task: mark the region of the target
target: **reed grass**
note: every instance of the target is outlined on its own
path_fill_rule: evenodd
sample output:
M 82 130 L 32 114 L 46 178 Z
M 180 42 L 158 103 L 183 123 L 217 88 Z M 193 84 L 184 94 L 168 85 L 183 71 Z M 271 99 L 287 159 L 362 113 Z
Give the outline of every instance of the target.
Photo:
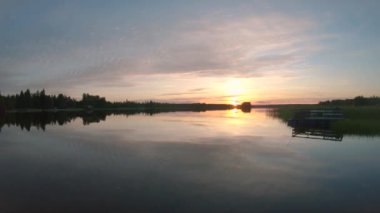
M 344 119 L 337 122 L 333 124 L 332 129 L 337 132 L 348 135 L 376 136 L 380 136 L 380 106 L 362 106 L 358 107 L 352 106 L 339 107 L 342 109 L 344 115 Z M 312 105 L 302 106 L 298 105 L 294 106 L 288 105 L 290 106 L 285 106 L 279 107 L 275 109 L 271 112 L 271 116 L 278 118 L 285 122 L 292 118 L 297 110 L 306 109 L 326 108 L 319 105 Z M 333 107 L 327 107 L 330 108 L 335 108 Z

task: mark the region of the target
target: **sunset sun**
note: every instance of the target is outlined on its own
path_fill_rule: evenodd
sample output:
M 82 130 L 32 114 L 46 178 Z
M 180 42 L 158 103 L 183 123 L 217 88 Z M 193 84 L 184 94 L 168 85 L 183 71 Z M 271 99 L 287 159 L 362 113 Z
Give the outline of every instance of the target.
M 234 97 L 231 102 L 231 104 L 235 107 L 239 105 L 239 102 L 236 97 Z

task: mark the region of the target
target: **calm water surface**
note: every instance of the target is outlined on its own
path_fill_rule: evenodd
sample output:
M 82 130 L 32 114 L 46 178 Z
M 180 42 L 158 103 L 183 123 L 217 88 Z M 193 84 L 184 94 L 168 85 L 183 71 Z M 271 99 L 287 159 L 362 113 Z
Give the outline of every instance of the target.
M 344 136 L 341 142 L 291 137 L 293 131 L 280 121 L 268 116 L 265 110 L 255 110 L 247 114 L 237 110 L 224 111 L 163 113 L 152 116 L 140 115 L 127 116 L 119 115 L 108 116 L 105 121 L 84 126 L 80 117 L 64 125 L 48 125 L 44 131 L 33 128 L 28 132 L 15 126 L 3 127 L 0 133 L 0 212 L 246 212 L 269 211 L 378 211 L 380 207 L 380 137 L 368 137 Z

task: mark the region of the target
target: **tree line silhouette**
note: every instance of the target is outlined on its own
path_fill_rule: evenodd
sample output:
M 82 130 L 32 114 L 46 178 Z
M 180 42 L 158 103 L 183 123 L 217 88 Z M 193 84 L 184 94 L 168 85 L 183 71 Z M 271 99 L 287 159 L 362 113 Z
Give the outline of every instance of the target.
M 380 106 L 380 97 L 374 96 L 370 97 L 358 96 L 357 97 L 350 99 L 338 99 L 325 101 L 319 102 L 319 105 L 332 106 Z
M 92 95 L 85 93 L 82 96 L 81 100 L 77 100 L 68 96 L 62 94 L 54 95 L 50 95 L 46 94 L 45 90 L 37 91 L 32 94 L 28 88 L 26 91 L 21 91 L 19 94 L 2 96 L 0 92 L 0 115 L 5 113 L 5 111 L 34 109 L 38 110 L 65 109 L 85 109 L 89 110 L 96 109 L 108 109 L 126 108 L 144 111 L 157 111 L 180 110 L 191 110 L 198 111 L 205 110 L 228 109 L 232 108 L 232 105 L 224 104 L 213 104 L 197 103 L 183 104 L 163 103 L 150 101 L 142 102 L 133 102 L 127 100 L 123 102 L 113 102 L 107 101 L 105 97 L 101 97 L 97 95 Z

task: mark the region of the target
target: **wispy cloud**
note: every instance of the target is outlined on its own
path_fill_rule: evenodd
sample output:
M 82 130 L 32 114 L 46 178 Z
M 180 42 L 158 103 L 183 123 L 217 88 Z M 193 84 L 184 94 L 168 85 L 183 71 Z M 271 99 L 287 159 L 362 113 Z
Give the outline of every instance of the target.
M 160 94 L 163 96 L 174 96 L 189 95 L 193 95 L 204 94 L 206 92 L 207 88 L 193 88 L 195 89 L 190 89 L 185 92 L 180 92 L 166 93 Z
M 302 20 L 285 16 L 277 15 L 270 15 L 268 16 L 262 16 L 248 17 L 232 20 L 214 20 L 206 19 L 184 24 L 180 28 L 168 41 L 161 41 L 163 45 L 155 54 L 148 55 L 140 64 L 143 64 L 143 71 L 155 73 L 195 73 L 201 75 L 247 77 L 252 77 L 265 75 L 269 71 L 279 70 L 281 71 L 293 69 L 305 62 L 304 61 L 305 57 L 318 47 L 316 38 L 311 35 L 309 31 L 314 29 L 317 25 L 311 20 Z M 287 73 L 277 73 L 277 75 L 285 74 Z
M 282 15 L 271 15 L 236 18 L 232 20 L 212 17 L 206 17 L 196 20 L 183 22 L 174 27 L 169 28 L 160 34 L 153 33 L 151 37 L 142 35 L 142 39 L 137 40 L 138 34 L 127 38 L 131 34 L 130 29 L 117 29 L 125 33 L 125 36 L 121 33 L 107 37 L 95 44 L 91 42 L 86 42 L 87 46 L 70 45 L 70 42 L 57 42 L 51 41 L 52 47 L 57 47 L 60 51 L 49 51 L 27 57 L 22 60 L 13 60 L 7 68 L 20 73 L 31 76 L 27 84 L 34 87 L 66 87 L 90 85 L 104 87 L 127 86 L 131 85 L 126 76 L 141 75 L 152 75 L 189 74 L 200 77 L 205 76 L 220 77 L 218 76 L 251 77 L 274 75 L 285 76 L 294 75 L 294 71 L 303 66 L 306 57 L 318 47 L 317 39 L 309 31 L 316 29 L 316 23 L 311 20 L 294 18 Z

